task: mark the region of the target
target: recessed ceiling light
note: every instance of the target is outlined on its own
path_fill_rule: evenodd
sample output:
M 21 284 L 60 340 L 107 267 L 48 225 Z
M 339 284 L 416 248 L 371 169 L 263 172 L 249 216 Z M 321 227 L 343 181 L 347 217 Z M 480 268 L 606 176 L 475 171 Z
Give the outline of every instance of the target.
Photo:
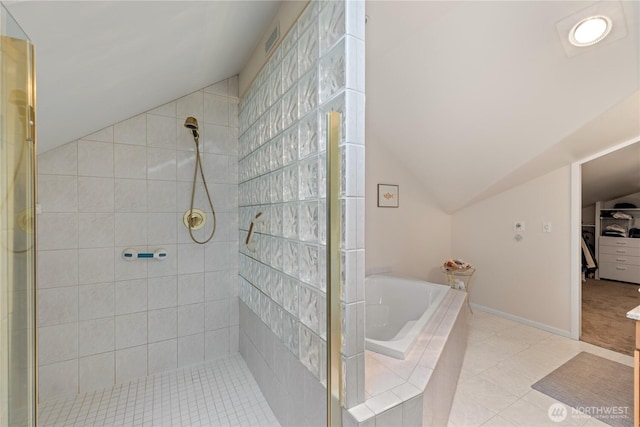
M 581 20 L 581 21 L 574 25 L 569 34 L 569 40 L 571 44 L 580 47 L 584 47 L 593 45 L 603 40 L 610 32 L 612 28 L 612 22 L 609 17 L 602 15 L 598 15 L 596 16 L 591 16 Z

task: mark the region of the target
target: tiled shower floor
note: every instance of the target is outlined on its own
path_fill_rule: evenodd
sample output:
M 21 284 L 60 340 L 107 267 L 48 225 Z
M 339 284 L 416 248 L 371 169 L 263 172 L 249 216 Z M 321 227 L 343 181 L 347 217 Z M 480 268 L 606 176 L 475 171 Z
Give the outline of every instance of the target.
M 278 422 L 240 354 L 226 358 L 143 378 L 106 389 L 61 399 L 44 402 L 39 405 L 39 426 L 155 426 L 241 426 L 280 427 Z

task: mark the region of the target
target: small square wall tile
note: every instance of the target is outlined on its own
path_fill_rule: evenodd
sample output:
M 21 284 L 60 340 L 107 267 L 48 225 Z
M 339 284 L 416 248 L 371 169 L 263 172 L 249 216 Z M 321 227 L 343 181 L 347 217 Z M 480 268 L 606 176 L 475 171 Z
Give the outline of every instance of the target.
M 115 350 L 115 326 L 114 317 L 107 317 L 105 318 L 83 321 L 79 322 L 78 326 L 79 346 L 78 355 L 82 357 L 102 353 Z
M 172 340 L 163 341 L 151 344 L 148 345 L 148 373 L 151 374 L 168 371 L 177 368 L 177 339 L 170 339 Z
M 145 179 L 147 170 L 146 160 L 147 156 L 146 147 L 123 144 L 114 144 L 114 177 L 120 178 Z
M 115 315 L 115 292 L 114 283 L 105 283 L 99 284 L 81 285 L 78 290 L 79 306 L 79 320 L 85 320 L 111 316 Z
M 204 273 L 199 273 L 195 274 L 183 275 L 178 276 L 178 305 L 183 305 L 192 304 L 204 301 Z
M 148 292 L 146 279 L 139 279 L 137 280 L 117 282 L 115 285 L 115 296 L 116 314 L 118 315 L 147 311 L 147 296 Z
M 223 299 L 221 300 L 211 301 L 205 303 L 205 309 L 204 318 L 205 330 L 214 330 L 228 327 L 230 323 L 230 304 L 229 299 Z
M 46 289 L 38 291 L 38 322 L 39 326 L 44 326 L 55 325 L 77 321 L 78 315 L 78 292 L 77 287 L 64 287 L 60 288 Z
M 114 256 L 112 248 L 87 248 L 79 251 L 78 257 L 79 271 L 79 284 L 88 284 L 104 282 L 112 282 L 114 279 Z
M 143 345 L 147 343 L 147 315 L 146 311 L 141 313 L 138 313 L 116 316 L 116 325 L 116 349 L 120 350 L 121 349 Z
M 203 111 L 203 101 L 204 91 L 197 91 L 182 97 L 177 100 L 177 118 L 184 121 L 188 116 L 192 116 L 198 118 L 202 117 Z
M 147 375 L 147 348 L 146 344 L 141 346 L 128 348 L 116 351 L 116 357 L 115 361 L 116 371 L 116 383 L 119 384 L 124 383 L 132 379 L 141 378 Z
M 115 372 L 114 352 L 110 352 L 82 358 L 79 359 L 79 389 L 81 393 L 93 390 L 98 390 L 114 384 L 115 378 Z
M 114 177 L 114 148 L 113 144 L 109 143 L 82 140 L 78 140 L 78 176 L 108 177 Z
M 126 144 L 139 145 L 143 146 L 146 145 L 146 114 L 142 114 L 128 119 L 122 122 L 115 124 L 113 128 L 113 141 L 117 143 Z
M 114 195 L 114 204 L 115 212 L 147 212 L 147 181 L 144 179 L 125 179 L 115 178 Z
M 178 313 L 177 308 L 165 308 L 167 309 L 154 310 L 147 312 L 148 320 L 148 342 L 154 342 L 161 341 L 177 337 L 178 333 Z
M 238 242 L 210 242 L 204 250 L 204 270 L 208 272 L 211 271 L 218 271 L 233 268 L 237 268 L 238 262 Z
M 99 212 L 108 213 L 114 211 L 114 180 L 109 178 L 89 177 L 78 177 L 78 210 L 81 212 Z
M 178 367 L 182 367 L 195 364 L 204 361 L 204 333 L 191 335 L 178 338 L 178 347 L 177 351 L 178 359 Z
M 115 213 L 115 246 L 128 246 L 147 245 L 147 228 L 146 213 Z
M 228 155 L 237 154 L 237 147 L 232 138 L 230 132 L 229 127 L 223 125 L 219 125 L 207 123 L 202 124 L 204 128 L 203 137 L 204 149 L 206 153 L 223 154 Z
M 78 251 L 73 248 L 68 250 L 54 250 L 46 251 L 40 250 L 37 257 L 38 281 L 38 288 L 40 289 L 72 285 L 78 283 L 78 264 L 77 259 L 78 255 Z
M 204 272 L 204 249 L 201 245 L 191 244 L 180 244 L 178 247 L 178 274 L 185 274 Z
M 229 328 L 224 328 L 213 331 L 209 331 L 205 332 L 205 360 L 211 360 L 216 359 L 229 354 Z
M 148 303 L 149 310 L 152 310 L 162 308 L 174 307 L 178 305 L 178 293 L 177 276 L 168 276 L 166 277 L 158 277 L 150 278 L 148 282 Z
M 42 212 L 77 212 L 78 208 L 77 187 L 77 177 L 73 176 L 45 175 L 38 175 L 38 200 L 42 208 Z
M 204 93 L 204 109 L 203 113 L 204 121 L 209 123 L 228 126 L 229 122 L 229 116 L 228 99 L 227 97 L 209 93 Z
M 175 219 L 175 214 L 171 213 L 147 213 L 147 232 L 148 230 L 147 240 L 149 245 L 158 245 L 177 244 L 177 225 Z
M 55 148 L 38 155 L 38 174 L 69 175 L 77 175 L 77 142 L 74 141 Z
M 193 304 L 181 306 L 178 307 L 178 337 L 204 332 L 204 303 L 199 303 L 197 304 Z
M 177 209 L 176 205 L 177 197 L 177 186 L 175 181 L 147 181 L 147 206 L 148 212 L 153 212 L 158 213 L 162 212 L 167 213 L 176 213 Z
M 39 250 L 66 249 L 72 249 L 77 247 L 78 231 L 77 218 L 77 214 L 73 213 L 43 213 L 37 217 L 38 231 L 38 240 Z
M 78 359 L 72 360 L 40 366 L 38 372 L 38 397 L 40 401 L 45 401 L 61 396 L 74 394 L 78 393 Z
M 76 323 L 69 323 L 65 324 L 38 328 L 38 362 L 40 365 L 59 362 L 72 359 L 77 358 L 78 354 L 78 328 Z
M 233 270 L 218 270 L 220 271 L 208 272 L 205 273 L 205 301 L 210 301 L 224 299 L 228 298 L 231 294 L 232 289 L 235 285 L 237 280 L 237 273 Z
M 147 159 L 146 160 L 146 178 L 152 180 L 176 180 L 176 167 L 177 163 L 176 156 L 176 150 L 168 148 L 164 148 L 148 147 L 146 150 Z
M 146 139 L 148 146 L 170 149 L 175 149 L 176 147 L 177 123 L 175 118 L 147 114 L 146 121 L 147 134 Z
M 114 230 L 114 213 L 80 213 L 78 216 L 78 248 L 103 248 L 113 246 Z

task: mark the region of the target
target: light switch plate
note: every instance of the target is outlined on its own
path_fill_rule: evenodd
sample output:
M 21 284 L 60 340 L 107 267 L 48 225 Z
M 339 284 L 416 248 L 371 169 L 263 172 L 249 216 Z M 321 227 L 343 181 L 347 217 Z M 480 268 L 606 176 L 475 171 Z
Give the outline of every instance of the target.
M 522 232 L 526 230 L 526 225 L 524 221 L 514 221 L 514 231 L 518 232 Z

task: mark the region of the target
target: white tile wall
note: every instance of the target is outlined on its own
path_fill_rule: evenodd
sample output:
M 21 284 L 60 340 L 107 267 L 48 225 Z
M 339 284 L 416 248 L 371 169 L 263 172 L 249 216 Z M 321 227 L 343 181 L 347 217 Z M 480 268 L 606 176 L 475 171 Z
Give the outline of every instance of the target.
M 175 339 L 148 344 L 148 373 L 152 374 L 177 368 L 177 339 Z
M 116 359 L 115 363 L 116 375 L 116 384 L 121 384 L 131 379 L 144 377 L 147 373 L 147 345 L 144 345 L 136 347 L 132 347 L 116 351 Z
M 238 351 L 237 276 L 238 272 L 237 135 L 238 77 L 234 77 L 39 155 L 39 200 L 43 213 L 38 216 L 39 332 L 40 400 L 45 401 L 63 393 L 78 393 L 215 357 Z M 182 223 L 182 215 L 189 207 L 194 160 L 193 136 L 182 126 L 188 114 L 199 120 L 204 169 L 217 213 L 217 231 L 213 240 L 204 247 L 193 243 Z M 143 252 L 162 247 L 168 251 L 168 259 L 161 262 L 148 260 L 128 262 L 122 259 L 122 251 L 129 246 Z M 196 206 L 209 210 L 199 183 Z
M 138 313 L 116 316 L 115 320 L 116 334 L 116 342 L 115 349 L 121 349 L 142 345 L 150 341 L 148 338 L 148 326 L 147 313 Z
M 114 384 L 114 352 L 113 352 L 104 353 L 79 359 L 79 388 L 82 390 L 97 390 Z
M 79 347 L 78 352 L 80 357 L 87 356 L 112 351 L 115 344 L 115 324 L 113 316 L 104 318 L 82 321 L 78 324 Z M 43 349 L 43 354 L 47 351 Z
M 364 300 L 364 292 L 358 290 L 364 279 L 364 159 L 364 26 L 364 3 L 348 1 L 312 1 L 257 77 L 240 104 L 239 150 L 240 260 L 240 298 L 302 363 L 320 384 L 325 380 L 324 354 L 326 239 L 326 178 L 325 174 L 326 150 L 326 111 L 339 111 L 342 115 L 342 167 L 343 181 L 341 195 L 343 199 L 342 240 L 343 258 L 348 257 L 351 261 L 345 264 L 342 299 L 353 304 L 353 314 L 346 319 L 344 332 L 351 344 L 342 348 L 345 358 L 364 359 L 364 329 L 356 324 L 365 320 L 358 315 L 357 304 Z M 346 369 L 346 382 L 357 385 L 346 394 L 347 407 L 355 406 L 364 399 L 364 383 L 357 378 L 362 368 L 351 362 Z M 255 234 L 255 249 L 249 249 L 243 244 L 250 222 L 261 211 L 267 221 Z
M 70 323 L 59 325 L 46 327 L 42 327 L 39 331 L 38 338 L 38 345 L 41 350 L 41 358 L 40 363 L 47 364 L 77 358 L 78 352 L 78 330 L 75 324 Z

